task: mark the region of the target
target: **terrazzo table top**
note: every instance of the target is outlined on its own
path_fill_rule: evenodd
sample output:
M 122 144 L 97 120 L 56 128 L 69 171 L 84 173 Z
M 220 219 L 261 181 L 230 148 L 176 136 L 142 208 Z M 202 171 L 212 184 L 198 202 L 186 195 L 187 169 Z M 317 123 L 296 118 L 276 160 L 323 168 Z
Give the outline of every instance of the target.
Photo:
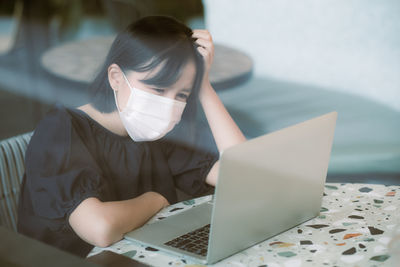
M 350 184 L 326 183 L 320 215 L 300 225 L 210 266 L 252 266 L 263 267 L 288 266 L 293 267 L 304 266 L 400 266 L 400 238 L 396 242 L 394 236 L 400 235 L 400 186 L 390 186 L 367 184 Z M 200 266 L 192 262 L 124 239 L 106 248 L 95 247 L 88 256 L 92 256 L 104 250 L 109 250 L 124 255 L 153 266 Z M 199 204 L 210 200 L 211 196 L 207 196 L 183 202 L 167 207 L 148 222 L 151 223 Z

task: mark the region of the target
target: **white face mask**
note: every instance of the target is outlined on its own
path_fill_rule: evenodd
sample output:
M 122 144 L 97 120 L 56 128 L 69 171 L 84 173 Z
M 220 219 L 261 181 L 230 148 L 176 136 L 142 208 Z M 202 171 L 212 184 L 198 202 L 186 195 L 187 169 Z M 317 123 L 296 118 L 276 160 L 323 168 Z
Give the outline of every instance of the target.
M 174 128 L 174 127 L 181 119 L 186 103 L 150 93 L 137 89 L 131 86 L 124 73 L 123 74 L 124 78 L 128 85 L 131 91 L 126 107 L 122 111 L 119 107 L 117 97 L 114 89 L 114 96 L 121 120 L 130 137 L 135 141 L 153 141 L 161 138 Z

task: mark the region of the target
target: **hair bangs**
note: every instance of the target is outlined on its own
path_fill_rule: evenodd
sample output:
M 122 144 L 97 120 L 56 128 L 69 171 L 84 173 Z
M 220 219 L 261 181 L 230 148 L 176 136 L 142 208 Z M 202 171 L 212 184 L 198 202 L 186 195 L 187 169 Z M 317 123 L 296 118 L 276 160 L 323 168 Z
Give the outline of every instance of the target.
M 193 49 L 189 43 L 181 41 L 175 45 L 171 47 L 162 52 L 158 55 L 155 55 L 149 63 L 142 66 L 135 71 L 149 71 L 154 70 L 158 67 L 160 68 L 149 78 L 140 81 L 149 85 L 153 85 L 159 87 L 168 87 L 174 84 L 181 76 L 182 72 L 184 68 L 190 60 L 195 61 L 195 55 Z

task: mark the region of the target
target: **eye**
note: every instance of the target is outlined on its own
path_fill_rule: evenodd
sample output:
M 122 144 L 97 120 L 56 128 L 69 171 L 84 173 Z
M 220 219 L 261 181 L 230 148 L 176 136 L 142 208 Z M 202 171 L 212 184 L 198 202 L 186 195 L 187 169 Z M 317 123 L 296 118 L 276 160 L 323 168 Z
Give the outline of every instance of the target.
M 165 90 L 163 89 L 156 88 L 152 88 L 154 92 L 155 92 L 160 95 L 162 95 L 163 94 Z
M 188 99 L 189 95 L 188 94 L 180 93 L 177 95 L 178 98 L 186 101 Z

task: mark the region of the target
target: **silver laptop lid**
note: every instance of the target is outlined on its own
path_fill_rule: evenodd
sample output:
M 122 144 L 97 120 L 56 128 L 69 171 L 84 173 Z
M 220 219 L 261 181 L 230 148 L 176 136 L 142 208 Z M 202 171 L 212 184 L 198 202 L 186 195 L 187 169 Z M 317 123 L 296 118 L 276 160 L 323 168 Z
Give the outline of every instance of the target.
M 248 141 L 230 148 L 222 153 L 218 182 L 216 189 L 214 206 L 212 217 L 207 262 L 212 263 L 253 245 L 295 226 L 318 215 L 320 208 L 334 134 L 337 115 L 336 111 L 322 116 Z

